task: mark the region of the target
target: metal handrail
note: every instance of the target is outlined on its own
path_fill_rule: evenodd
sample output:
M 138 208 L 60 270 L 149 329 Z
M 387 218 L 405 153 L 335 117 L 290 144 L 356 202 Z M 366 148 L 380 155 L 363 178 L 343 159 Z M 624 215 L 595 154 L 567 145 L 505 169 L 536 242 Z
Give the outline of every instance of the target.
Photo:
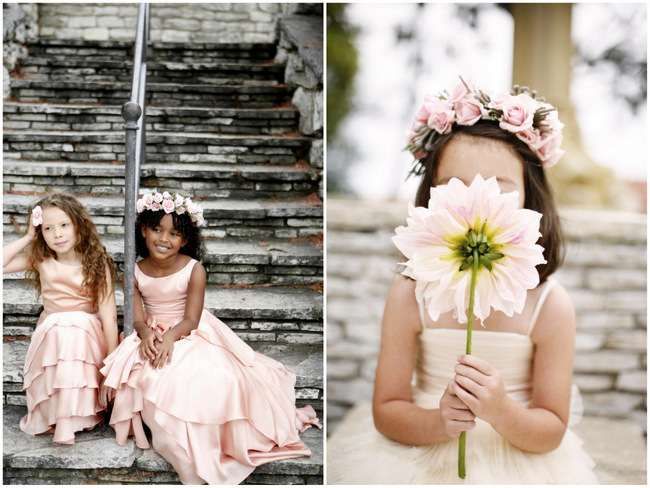
M 139 191 L 139 184 L 140 166 L 145 163 L 146 147 L 146 118 L 145 114 L 146 82 L 147 67 L 146 56 L 149 34 L 149 3 L 140 3 L 135 43 L 133 81 L 130 101 L 126 102 L 122 109 L 122 115 L 125 121 L 124 127 L 125 131 L 125 214 L 124 227 L 125 231 L 124 248 L 124 337 L 132 334 L 134 317 L 133 308 L 134 303 L 135 239 L 136 201 Z

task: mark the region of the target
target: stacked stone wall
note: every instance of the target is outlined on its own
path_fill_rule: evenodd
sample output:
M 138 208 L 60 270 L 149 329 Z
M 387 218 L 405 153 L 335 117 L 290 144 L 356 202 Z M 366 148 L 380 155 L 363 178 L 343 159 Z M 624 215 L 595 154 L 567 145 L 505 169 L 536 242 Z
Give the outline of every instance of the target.
M 554 276 L 567 288 L 575 306 L 577 322 L 576 350 L 574 362 L 574 382 L 580 389 L 586 415 L 633 419 L 646 427 L 647 364 L 646 239 L 646 215 L 568 210 L 561 211 L 568 243 L 565 264 Z M 395 228 L 405 223 L 406 203 L 349 201 L 328 198 L 327 259 L 326 263 L 328 416 L 330 431 L 354 403 L 371 400 L 380 341 L 380 330 L 386 295 L 397 274 L 397 264 L 401 258 L 391 241 Z
M 194 3 L 176 4 L 152 3 L 150 14 L 151 19 L 150 38 L 153 42 L 271 42 L 275 40 L 276 16 L 282 12 L 282 4 L 274 3 Z M 133 40 L 137 22 L 138 4 L 76 4 L 52 3 L 39 5 L 40 36 L 61 39 L 110 40 Z
M 302 135 L 313 138 L 308 159 L 311 166 L 322 170 L 323 166 L 323 55 L 322 43 L 323 35 L 322 15 L 305 15 L 295 10 L 290 14 L 285 15 L 279 19 L 279 33 L 278 52 L 275 59 L 276 64 L 285 65 L 285 82 L 296 87 L 292 100 L 292 104 L 299 112 L 299 130 Z M 322 178 L 318 196 L 323 198 Z

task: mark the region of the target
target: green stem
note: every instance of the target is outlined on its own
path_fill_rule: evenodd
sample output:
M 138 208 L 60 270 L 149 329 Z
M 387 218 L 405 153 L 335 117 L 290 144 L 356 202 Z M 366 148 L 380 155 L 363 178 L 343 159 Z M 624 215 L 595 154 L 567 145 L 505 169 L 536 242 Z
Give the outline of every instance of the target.
M 473 261 L 468 313 L 467 326 L 466 354 L 471 354 L 472 346 L 472 328 L 475 293 L 477 275 L 478 273 L 479 263 L 478 248 L 473 248 Z M 463 431 L 460 436 L 459 441 L 458 474 L 461 479 L 466 479 L 465 461 L 466 439 L 466 431 Z

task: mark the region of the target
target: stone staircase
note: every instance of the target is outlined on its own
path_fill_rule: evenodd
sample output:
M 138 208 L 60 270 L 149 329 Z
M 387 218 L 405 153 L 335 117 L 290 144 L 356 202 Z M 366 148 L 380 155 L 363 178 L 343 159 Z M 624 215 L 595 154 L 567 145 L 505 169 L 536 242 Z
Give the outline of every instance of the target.
M 205 305 L 254 348 L 297 372 L 296 403 L 312 405 L 323 419 L 323 355 L 322 256 L 323 208 L 320 194 L 321 170 L 309 164 L 312 139 L 298 133 L 299 113 L 290 105 L 294 88 L 284 83 L 284 67 L 274 64 L 276 45 L 269 43 L 209 44 L 152 42 L 149 46 L 147 96 L 147 160 L 141 169 L 141 191 L 154 190 L 177 192 L 201 201 L 207 223 L 203 230 L 207 252 L 204 262 L 208 275 Z M 124 202 L 124 134 L 121 107 L 130 97 L 133 42 L 35 39 L 28 43 L 29 55 L 12 75 L 10 96 L 3 104 L 3 227 L 5 244 L 14 240 L 25 225 L 28 208 L 46 191 L 61 190 L 74 194 L 88 208 L 109 252 L 123 270 Z M 55 446 L 48 436 L 30 437 L 18 430 L 18 419 L 26 412 L 22 383 L 22 364 L 29 340 L 42 307 L 21 281 L 22 274 L 4 275 L 3 313 L 4 484 L 149 483 L 179 483 L 173 469 L 152 450 L 142 451 L 131 442 L 121 447 L 114 443 L 112 429 L 104 426 L 80 435 L 76 446 Z M 323 480 L 323 432 L 312 428 L 301 435 L 312 449 L 313 457 L 274 463 L 257 468 L 245 483 L 266 484 L 320 484 Z M 123 294 L 117 289 L 119 321 L 122 316 Z

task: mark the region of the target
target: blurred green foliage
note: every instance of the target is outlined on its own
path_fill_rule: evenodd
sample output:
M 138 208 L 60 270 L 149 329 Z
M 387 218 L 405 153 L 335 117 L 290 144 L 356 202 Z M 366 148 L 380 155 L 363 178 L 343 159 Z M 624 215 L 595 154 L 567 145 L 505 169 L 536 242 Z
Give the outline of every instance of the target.
M 353 86 L 354 78 L 358 69 L 358 53 L 353 43 L 358 30 L 346 21 L 345 10 L 348 4 L 340 3 L 327 3 L 327 136 L 330 141 L 336 138 L 338 127 L 349 111 L 352 105 Z

